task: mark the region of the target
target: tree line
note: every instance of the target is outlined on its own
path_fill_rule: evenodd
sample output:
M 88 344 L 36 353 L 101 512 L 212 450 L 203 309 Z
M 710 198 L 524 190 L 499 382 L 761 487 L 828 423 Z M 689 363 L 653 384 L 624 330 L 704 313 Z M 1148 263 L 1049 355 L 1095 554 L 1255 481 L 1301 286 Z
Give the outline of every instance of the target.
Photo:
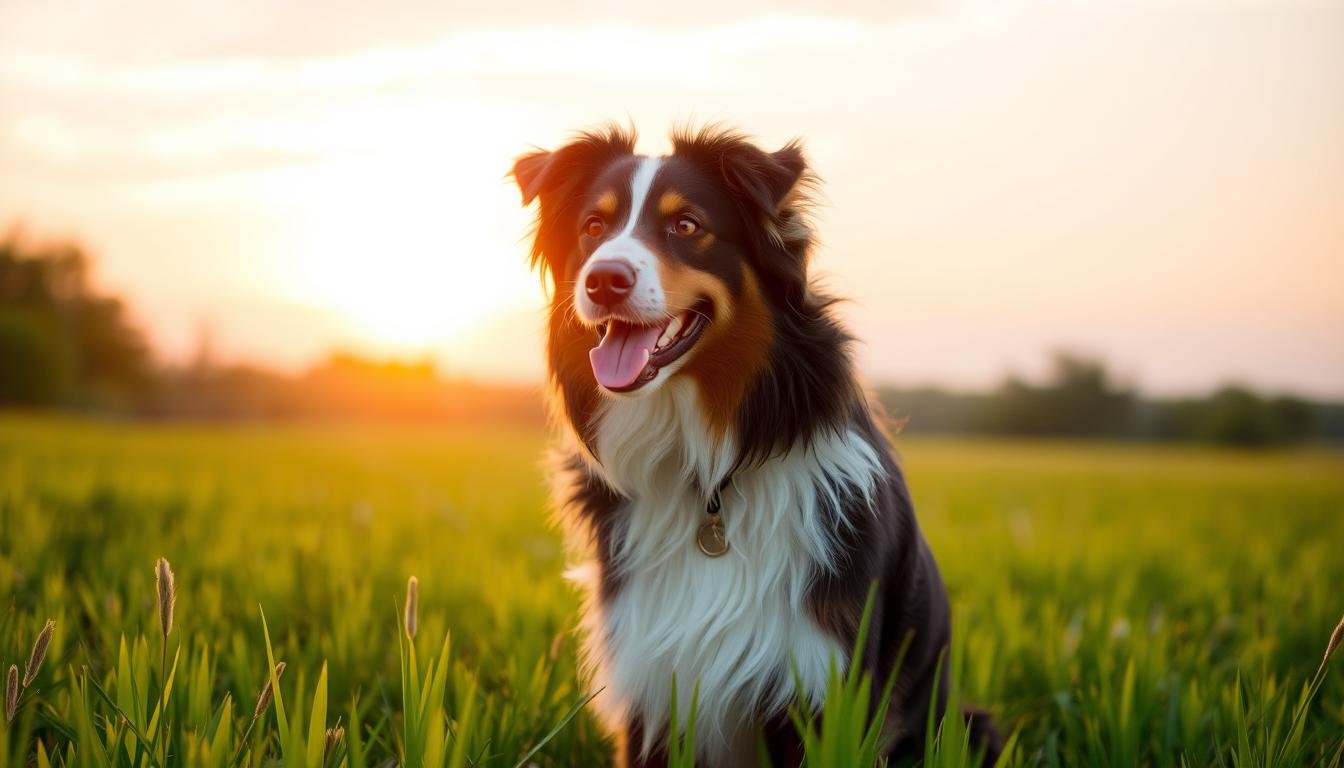
M 1344 404 L 1315 402 L 1290 394 L 1261 394 L 1248 387 L 1229 383 L 1204 396 L 1177 398 L 1144 398 L 1136 389 L 1117 380 L 1101 360 L 1063 351 L 1053 355 L 1050 372 L 1043 383 L 1031 383 L 1016 375 L 1009 376 L 989 393 L 957 393 L 937 388 L 879 388 L 877 394 L 886 411 L 905 431 L 916 432 L 1129 439 L 1159 441 L 1191 441 L 1249 447 L 1298 444 L 1316 441 L 1344 442 Z
M 90 257 L 75 243 L 31 243 L 16 229 L 0 241 L 0 407 L 55 408 L 153 417 L 227 420 L 342 417 L 448 421 L 475 420 L 540 421 L 543 417 L 537 387 L 483 385 L 443 379 L 431 363 L 376 362 L 348 354 L 335 354 L 298 376 L 288 376 L 245 365 L 215 366 L 203 357 L 192 365 L 173 367 L 157 362 L 147 341 L 120 298 L 97 291 L 89 279 Z M 1319 440 L 1344 441 L 1344 404 L 1315 403 L 1292 395 L 1266 395 L 1231 384 L 1201 398 L 1144 399 L 1133 387 L 1117 381 L 1100 360 L 1059 352 L 1046 381 L 1036 384 L 1012 375 L 990 392 L 966 394 L 931 388 L 915 389 L 879 388 L 877 394 L 888 413 L 910 432 L 1183 440 L 1250 446 L 1295 444 Z
M 545 418 L 537 387 L 496 385 L 444 380 L 431 362 L 373 361 L 354 354 L 334 352 L 299 375 L 287 375 L 246 364 L 215 365 L 205 353 L 187 365 L 166 365 L 154 358 L 151 347 L 120 298 L 98 291 L 90 280 L 91 257 L 77 244 L 65 242 L 38 243 L 27 240 L 17 228 L 0 239 L 0 408 L 53 409 L 148 418 L 207 420 L 370 419 L 464 423 L 540 422 Z

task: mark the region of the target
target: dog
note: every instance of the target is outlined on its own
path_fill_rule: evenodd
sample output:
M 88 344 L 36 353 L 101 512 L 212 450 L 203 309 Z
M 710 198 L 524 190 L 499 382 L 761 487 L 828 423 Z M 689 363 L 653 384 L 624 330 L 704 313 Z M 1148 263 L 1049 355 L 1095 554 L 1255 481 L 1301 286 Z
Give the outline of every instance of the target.
M 583 588 L 584 663 L 594 680 L 596 714 L 615 735 L 617 766 L 664 765 L 673 687 L 679 685 L 679 723 L 686 723 L 693 691 L 697 691 L 696 752 L 701 766 L 754 766 L 762 746 L 774 767 L 799 765 L 802 742 L 788 715 L 793 702 L 820 712 L 832 663 L 847 669 L 872 583 L 877 583 L 862 663 L 879 692 L 901 658 L 883 734 L 889 755 L 921 754 L 929 709 L 941 714 L 949 693 L 943 657 L 950 637 L 949 603 L 935 561 L 918 527 L 907 487 L 877 417 L 852 371 L 851 338 L 832 312 L 835 301 L 809 279 L 814 234 L 807 213 L 816 183 L 797 141 L 769 153 L 738 132 L 717 127 L 674 133 L 670 156 L 636 155 L 634 131 L 611 126 L 579 134 L 560 149 L 523 154 L 511 169 L 525 206 L 539 202 L 530 260 L 550 289 L 546 352 L 557 420 L 563 434 L 552 469 L 558 514 L 586 557 L 567 574 Z M 993 763 L 999 736 L 984 714 L 967 715 L 972 737 Z

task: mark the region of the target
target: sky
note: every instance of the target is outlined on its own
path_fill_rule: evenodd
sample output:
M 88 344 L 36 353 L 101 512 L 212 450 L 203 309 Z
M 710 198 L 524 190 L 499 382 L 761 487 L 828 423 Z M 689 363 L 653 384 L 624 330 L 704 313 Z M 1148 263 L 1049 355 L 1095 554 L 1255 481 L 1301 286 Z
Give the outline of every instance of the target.
M 541 377 L 544 291 L 525 263 L 530 216 L 506 176 L 514 157 L 532 148 L 560 146 L 574 130 L 613 120 L 638 126 L 642 152 L 663 153 L 671 125 L 719 121 L 742 128 L 770 148 L 801 137 L 824 184 L 815 267 L 830 288 L 850 298 L 841 310 L 861 341 L 856 359 L 870 381 L 985 388 L 1010 371 L 1039 375 L 1053 348 L 1101 355 L 1124 377 L 1152 394 L 1195 393 L 1229 380 L 1323 396 L 1344 396 L 1344 3 L 1304 0 L 1129 0 L 1051 3 L 840 2 L 817 5 L 693 0 L 673 5 L 530 3 L 359 2 L 0 0 L 0 228 L 16 221 L 35 239 L 75 237 L 95 255 L 97 284 L 125 295 L 164 360 L 187 360 L 207 336 L 217 358 L 301 370 L 337 346 L 379 356 L 432 357 L 446 374 L 518 381 Z

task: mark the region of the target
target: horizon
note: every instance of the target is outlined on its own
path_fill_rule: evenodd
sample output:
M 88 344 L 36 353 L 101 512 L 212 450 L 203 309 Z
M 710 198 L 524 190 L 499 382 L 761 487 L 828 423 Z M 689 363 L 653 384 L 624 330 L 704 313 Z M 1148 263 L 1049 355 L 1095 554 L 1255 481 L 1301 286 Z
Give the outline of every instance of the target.
M 279 8 L 255 1 L 250 12 L 145 1 L 141 18 L 64 2 L 0 8 L 0 163 L 11 182 L 0 187 L 0 226 L 21 220 L 36 239 L 73 239 L 92 254 L 97 285 L 125 297 L 162 362 L 187 362 L 207 329 L 218 357 L 295 373 L 341 348 L 378 359 L 432 359 L 444 375 L 508 383 L 541 381 L 543 290 L 525 263 L 531 217 L 504 176 L 515 156 L 611 118 L 637 125 L 641 152 L 662 152 L 672 124 L 721 120 L 754 134 L 769 149 L 800 135 L 823 182 L 816 264 L 828 285 L 850 299 L 841 312 L 859 338 L 858 368 L 872 384 L 983 391 L 1013 372 L 1036 379 L 1056 348 L 1092 353 L 1150 397 L 1203 392 L 1228 382 L 1338 401 L 1344 390 L 1344 96 L 1329 73 L 1344 71 L 1344 6 L 1324 2 L 1124 3 L 1095 6 L 924 4 L 894 14 L 857 2 L 829 15 L 751 6 L 686 38 L 633 11 L 587 23 L 524 2 L 462 12 L 413 1 L 396 13 L 313 14 L 304 3 Z

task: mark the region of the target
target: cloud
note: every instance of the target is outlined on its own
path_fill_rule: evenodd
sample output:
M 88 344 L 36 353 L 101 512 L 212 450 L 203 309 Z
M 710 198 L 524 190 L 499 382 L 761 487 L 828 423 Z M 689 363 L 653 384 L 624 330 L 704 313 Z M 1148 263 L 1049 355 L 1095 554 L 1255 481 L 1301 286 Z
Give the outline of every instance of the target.
M 582 78 L 593 83 L 643 81 L 684 83 L 719 76 L 734 62 L 768 53 L 786 52 L 801 56 L 817 51 L 850 50 L 871 37 L 862 21 L 843 17 L 770 14 L 703 27 L 692 32 L 620 21 L 600 21 L 552 26 L 480 27 L 451 32 L 413 45 L 381 45 L 344 54 L 291 59 L 276 51 L 172 63 L 106 62 L 71 52 L 36 52 L 17 47 L 0 50 L 0 84 L 15 91 L 75 96 L 93 94 L 140 100 L 202 99 L 244 93 L 260 96 L 297 93 L 335 94 L 440 79 L 517 75 Z
M 556 26 L 486 27 L 453 31 L 420 44 L 306 58 L 270 54 L 251 58 L 208 58 L 179 63 L 132 61 L 108 63 L 82 53 L 0 49 L 0 96 L 11 109 L 0 120 L 0 151 L 25 167 L 86 174 L 88 179 L 156 180 L 176 176 L 247 171 L 314 160 L 323 152 L 373 152 L 396 115 L 411 121 L 451 119 L 441 113 L 458 103 L 477 103 L 476 120 L 485 119 L 481 101 L 526 100 L 582 81 L 586 89 L 619 88 L 731 90 L 742 86 L 737 77 L 749 63 L 780 56 L 840 55 L 863 45 L 872 33 L 854 19 L 774 14 L 708 26 L 691 35 L 664 28 L 609 20 Z M 171 17 L 159 23 L 170 29 Z
M 133 3 L 88 3 L 77 0 L 51 0 L 41 3 L 8 3 L 0 11 L 0 47 L 30 51 L 45 50 L 79 55 L 99 63 L 182 63 L 198 60 L 243 59 L 292 59 L 336 57 L 378 48 L 423 46 L 469 29 L 516 27 L 563 30 L 589 25 L 629 24 L 661 29 L 669 33 L 693 35 L 710 28 L 768 14 L 849 17 L 870 22 L 935 13 L 954 4 L 927 1 L 838 0 L 821 7 L 814 3 L 740 0 L 729 6 L 713 0 L 687 0 L 675 6 L 654 6 L 604 0 L 577 7 L 573 4 L 510 0 L 481 3 L 447 3 L 436 0 L 401 0 L 386 2 L 295 0 L 279 3 L 268 0 L 241 0 L 225 4 L 196 0 L 139 0 Z

